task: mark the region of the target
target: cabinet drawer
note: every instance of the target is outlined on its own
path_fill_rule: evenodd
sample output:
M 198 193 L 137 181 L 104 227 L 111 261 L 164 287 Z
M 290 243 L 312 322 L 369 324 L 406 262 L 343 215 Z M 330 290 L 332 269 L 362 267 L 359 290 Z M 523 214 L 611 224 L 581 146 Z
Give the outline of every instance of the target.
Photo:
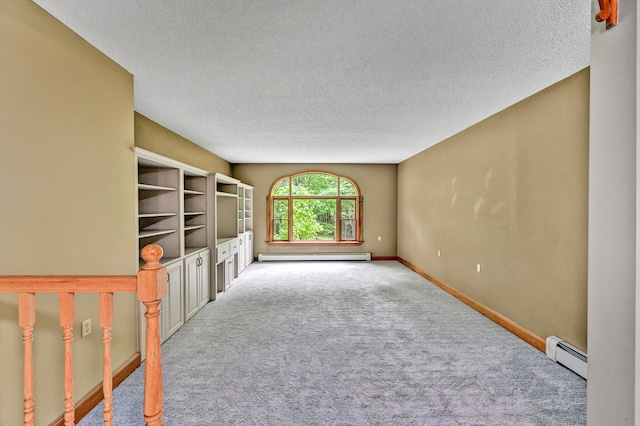
M 229 242 L 230 247 L 229 251 L 230 255 L 232 255 L 238 253 L 239 249 L 239 242 L 238 238 L 233 240 Z
M 217 254 L 216 259 L 216 264 L 221 263 L 225 259 L 231 255 L 230 250 L 230 243 L 225 243 L 216 247 Z

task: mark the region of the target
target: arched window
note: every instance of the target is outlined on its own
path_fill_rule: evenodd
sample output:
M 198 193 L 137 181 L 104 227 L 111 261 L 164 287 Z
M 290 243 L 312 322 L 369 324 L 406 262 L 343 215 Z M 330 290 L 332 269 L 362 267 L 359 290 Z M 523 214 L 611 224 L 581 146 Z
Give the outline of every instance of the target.
M 358 244 L 362 243 L 362 199 L 357 185 L 352 179 L 324 172 L 313 171 L 282 177 L 273 183 L 268 198 L 268 214 L 269 220 L 268 243 Z

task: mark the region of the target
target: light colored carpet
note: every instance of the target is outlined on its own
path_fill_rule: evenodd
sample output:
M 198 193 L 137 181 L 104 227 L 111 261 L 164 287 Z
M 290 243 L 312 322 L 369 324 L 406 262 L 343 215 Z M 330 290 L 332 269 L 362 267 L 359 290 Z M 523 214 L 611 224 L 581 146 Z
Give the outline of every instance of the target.
M 252 263 L 222 298 L 207 305 L 162 346 L 164 367 L 165 421 L 167 425 L 563 425 L 586 425 L 586 380 L 548 359 L 545 355 L 395 261 L 364 262 Z M 142 425 L 143 368 L 138 369 L 114 391 L 115 425 Z M 78 424 L 85 426 L 102 424 L 101 405 Z

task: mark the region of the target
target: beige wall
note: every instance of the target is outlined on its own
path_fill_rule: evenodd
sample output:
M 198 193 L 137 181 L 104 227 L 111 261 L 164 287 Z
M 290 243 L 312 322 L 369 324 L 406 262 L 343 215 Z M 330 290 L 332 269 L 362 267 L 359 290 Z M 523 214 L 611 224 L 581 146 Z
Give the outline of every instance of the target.
M 396 256 L 396 205 L 397 165 L 358 165 L 336 164 L 241 164 L 233 166 L 233 176 L 254 187 L 254 254 L 263 253 L 312 252 L 371 252 L 373 256 Z M 266 245 L 267 207 L 266 197 L 271 186 L 279 177 L 309 170 L 320 170 L 352 178 L 359 186 L 363 200 L 363 235 L 364 243 L 360 246 L 352 247 L 330 246 L 326 247 L 316 246 L 270 246 Z M 381 236 L 382 240 L 377 242 L 377 236 Z
M 231 165 L 225 160 L 182 137 L 144 116 L 136 112 L 135 117 L 135 145 L 141 148 L 207 171 L 221 173 L 229 176 L 231 172 Z
M 3 98 L 0 107 L 0 275 L 27 274 L 135 274 L 137 268 L 134 167 L 133 80 L 132 76 L 30 1 L 2 1 L 0 5 L 0 92 Z M 63 348 L 58 318 L 58 296 L 42 295 L 37 297 L 38 310 L 35 331 L 36 424 L 46 425 L 63 412 L 62 369 Z M 0 425 L 22 424 L 22 342 L 17 320 L 16 295 L 1 295 L 0 303 Z M 75 362 L 75 398 L 83 396 L 101 380 L 102 346 L 96 295 L 79 295 L 76 300 L 76 321 L 73 345 Z M 112 351 L 114 368 L 136 353 L 135 295 L 117 295 Z M 80 321 L 90 317 L 93 321 L 94 333 L 83 339 L 79 337 Z
M 398 255 L 483 304 L 495 310 L 540 336 L 557 335 L 583 349 L 587 347 L 587 232 L 589 109 L 589 70 L 585 69 L 565 80 L 402 162 L 398 167 Z M 481 264 L 481 273 L 476 272 L 476 264 Z

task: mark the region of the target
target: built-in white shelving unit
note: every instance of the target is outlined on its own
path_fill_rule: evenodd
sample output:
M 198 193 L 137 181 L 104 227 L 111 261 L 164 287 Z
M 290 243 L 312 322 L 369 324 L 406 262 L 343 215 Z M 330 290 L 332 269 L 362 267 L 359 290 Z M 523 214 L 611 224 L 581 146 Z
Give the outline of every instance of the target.
M 134 148 L 137 161 L 138 217 L 138 243 L 139 253 L 147 245 L 153 243 L 162 246 L 164 254 L 161 262 L 168 270 L 168 292 L 161 304 L 161 339 L 166 340 L 208 302 L 231 287 L 234 277 L 253 259 L 252 239 L 253 223 L 253 188 L 231 177 L 208 172 L 140 148 Z M 144 342 L 144 327 L 139 327 L 140 342 Z M 145 323 L 141 313 L 139 326 Z M 140 267 L 145 263 L 139 258 Z M 144 353 L 144 344 L 139 349 Z M 252 251 L 248 251 L 249 240 Z
M 163 262 L 168 263 L 181 257 L 181 253 L 179 233 L 180 227 L 179 219 L 180 207 L 179 191 L 180 185 L 179 176 L 180 170 L 152 158 L 139 158 L 138 165 L 138 227 L 139 253 L 145 245 L 153 243 L 160 245 L 164 251 Z M 143 265 L 141 259 L 139 265 Z
M 238 197 L 238 186 L 242 183 L 238 180 L 222 174 L 215 174 L 215 230 L 216 252 L 215 269 L 216 285 L 211 290 L 215 289 L 216 297 L 230 288 L 235 277 L 235 270 L 238 259 L 237 256 L 239 244 L 238 235 L 237 215 Z
M 168 292 L 161 304 L 161 337 L 164 342 L 209 300 L 209 289 L 211 278 L 209 272 L 211 238 L 209 212 L 213 208 L 208 191 L 208 182 L 211 178 L 208 172 L 139 148 L 133 148 L 137 159 L 138 175 L 138 247 L 140 252 L 147 245 L 152 243 L 161 246 L 164 253 L 161 263 L 167 267 L 168 279 Z M 195 300 L 195 311 L 189 304 Z M 145 323 L 140 316 L 140 324 Z M 140 258 L 140 267 L 144 264 Z M 140 327 L 142 333 L 145 327 Z M 142 342 L 145 336 L 140 336 Z
M 188 256 L 209 247 L 209 236 L 207 232 L 207 210 L 208 206 L 207 189 L 207 182 L 209 174 L 203 175 L 190 170 L 185 170 L 183 174 L 183 214 L 184 256 Z
M 237 212 L 238 228 L 238 232 L 240 247 L 238 258 L 237 273 L 239 273 L 253 261 L 253 187 L 243 183 L 238 185 L 238 207 Z

